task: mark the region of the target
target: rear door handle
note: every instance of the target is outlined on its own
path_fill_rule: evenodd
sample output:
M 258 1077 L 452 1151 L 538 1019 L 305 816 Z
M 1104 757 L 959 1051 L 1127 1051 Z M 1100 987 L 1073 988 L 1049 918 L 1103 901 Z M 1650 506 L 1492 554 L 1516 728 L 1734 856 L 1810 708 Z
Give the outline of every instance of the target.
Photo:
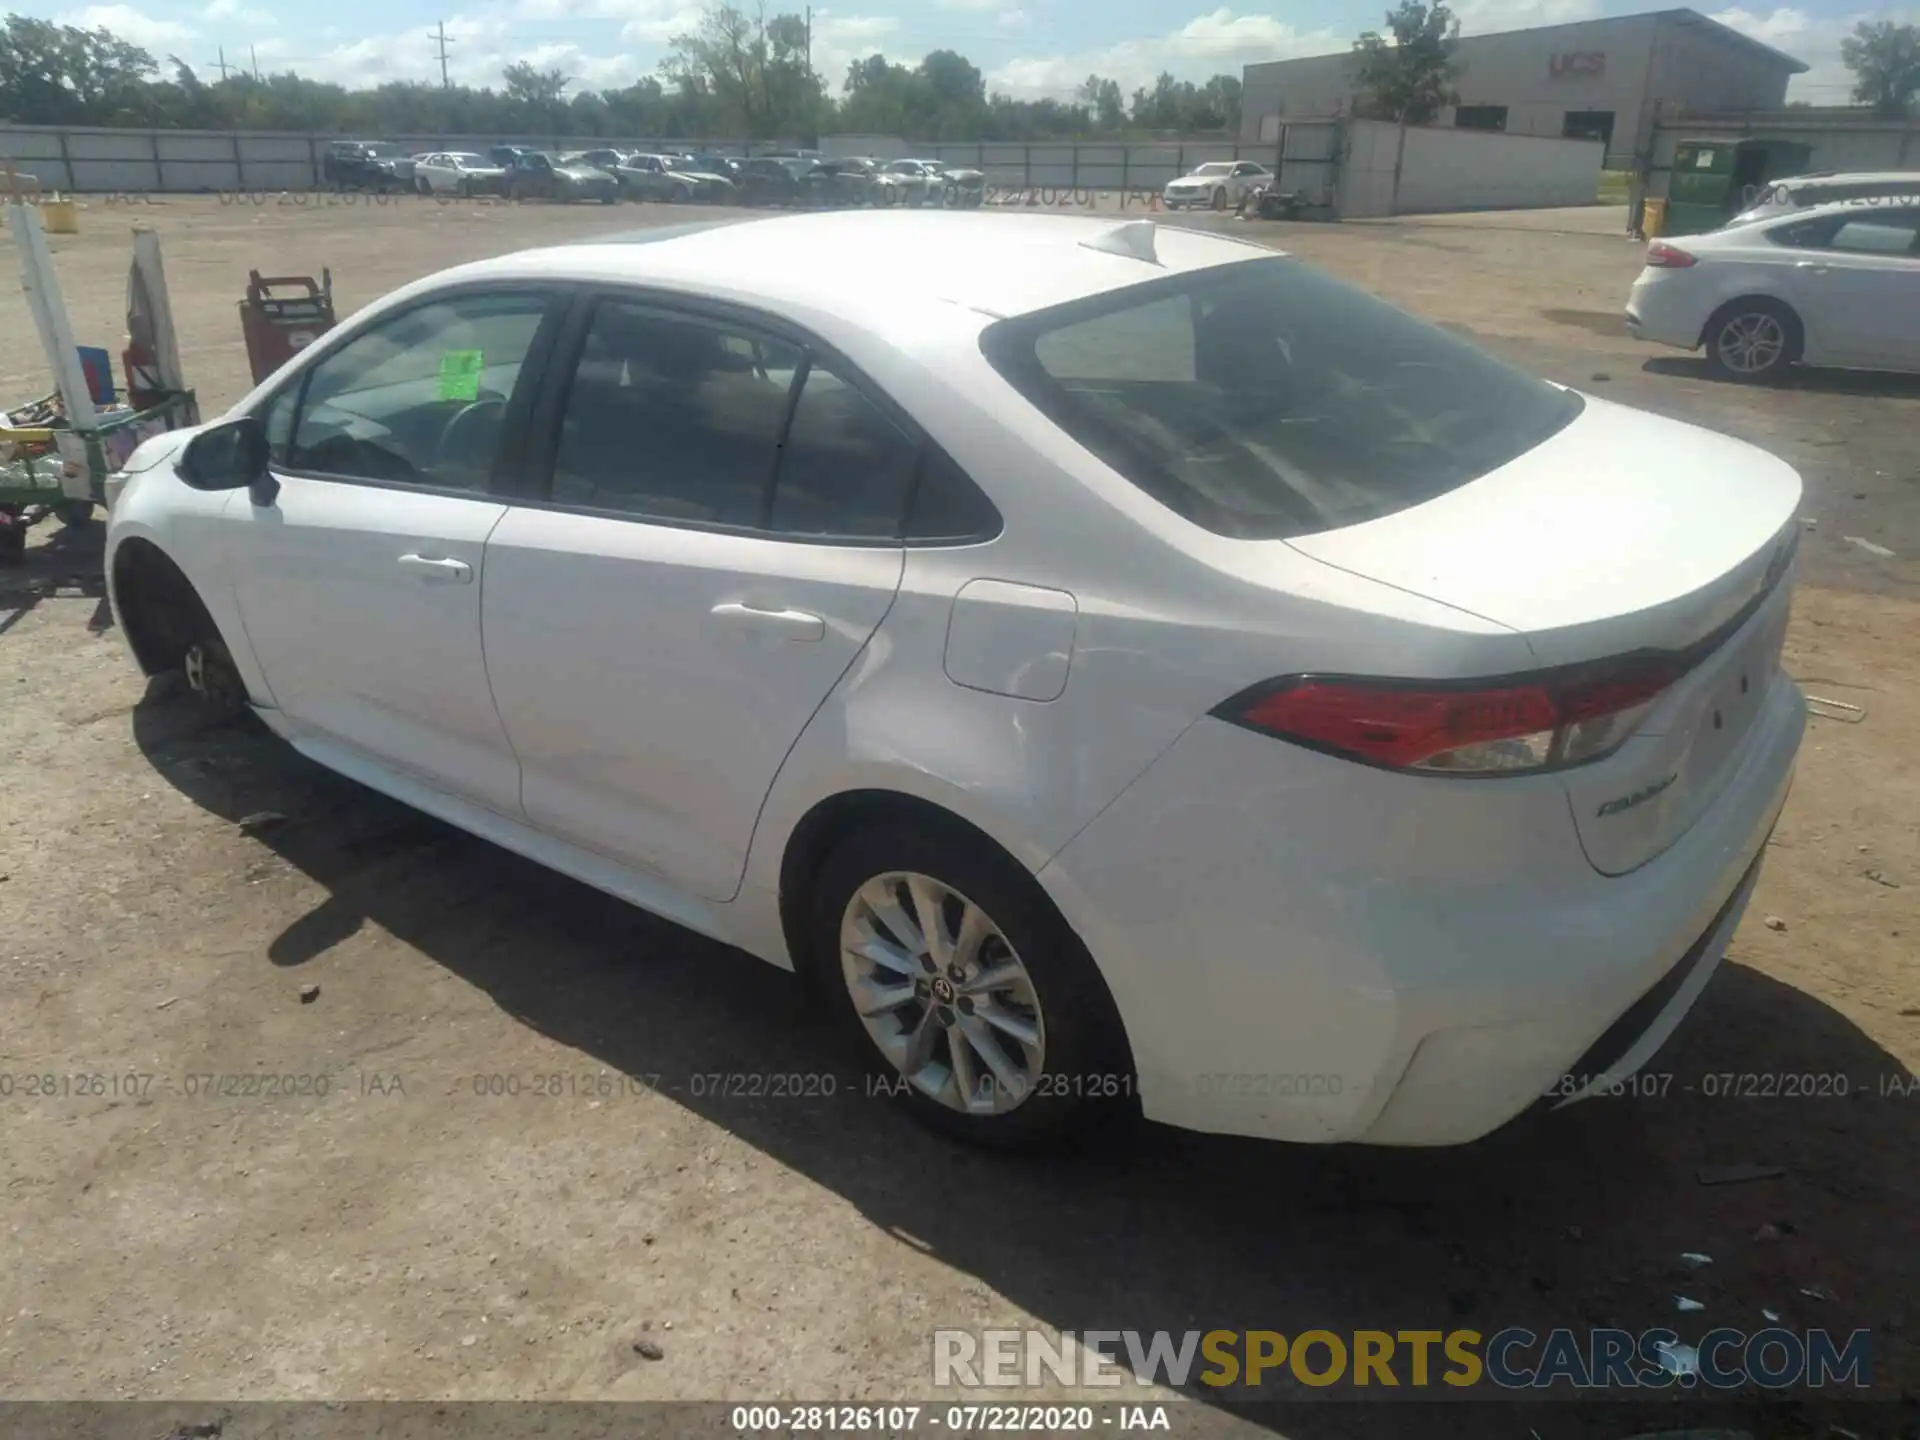
M 795 641 L 819 641 L 825 636 L 825 620 L 819 615 L 791 609 L 767 610 L 735 602 L 727 602 L 714 606 L 711 613 L 715 618 L 739 628 Z
M 1812 271 L 1816 273 L 1824 273 L 1829 269 L 1828 265 L 1809 260 L 1795 261 L 1795 268 Z
M 399 557 L 399 565 L 419 573 L 423 579 L 431 583 L 472 583 L 472 568 L 468 563 L 457 559 L 423 556 L 417 553 L 410 553 Z

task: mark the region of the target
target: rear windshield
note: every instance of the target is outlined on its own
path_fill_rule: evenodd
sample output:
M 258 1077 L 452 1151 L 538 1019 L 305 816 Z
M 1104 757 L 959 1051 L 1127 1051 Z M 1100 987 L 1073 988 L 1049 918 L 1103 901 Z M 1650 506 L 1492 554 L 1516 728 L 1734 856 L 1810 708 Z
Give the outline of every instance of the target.
M 1190 272 L 994 324 L 982 336 L 989 363 L 1060 428 L 1131 481 L 1186 518 L 1221 534 L 1247 538 L 1298 537 L 1376 519 L 1446 493 L 1510 461 L 1564 428 L 1583 408 L 1581 397 L 1511 368 L 1470 344 L 1289 258 L 1275 257 Z

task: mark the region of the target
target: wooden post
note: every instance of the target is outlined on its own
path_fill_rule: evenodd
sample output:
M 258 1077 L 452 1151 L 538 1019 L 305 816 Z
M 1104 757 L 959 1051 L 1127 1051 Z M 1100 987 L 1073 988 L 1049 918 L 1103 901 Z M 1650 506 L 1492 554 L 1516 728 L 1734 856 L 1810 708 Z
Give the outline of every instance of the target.
M 236 188 L 243 196 L 248 189 L 246 181 L 243 147 L 240 132 L 231 132 L 232 151 L 236 170 Z
M 149 137 L 152 159 L 155 169 L 154 188 L 156 192 L 165 192 L 165 186 L 163 165 L 161 154 L 159 131 L 149 131 Z
M 9 195 L 8 219 L 19 255 L 26 295 L 46 357 L 54 375 L 69 425 L 76 430 L 93 428 L 96 418 L 90 391 L 59 290 L 51 256 L 46 246 L 37 208 L 19 201 L 17 180 L 10 161 L 7 166 Z
M 67 135 L 64 130 L 56 131 L 56 136 L 62 168 L 65 173 L 65 189 L 68 194 L 73 194 L 78 192 L 77 180 L 69 148 Z

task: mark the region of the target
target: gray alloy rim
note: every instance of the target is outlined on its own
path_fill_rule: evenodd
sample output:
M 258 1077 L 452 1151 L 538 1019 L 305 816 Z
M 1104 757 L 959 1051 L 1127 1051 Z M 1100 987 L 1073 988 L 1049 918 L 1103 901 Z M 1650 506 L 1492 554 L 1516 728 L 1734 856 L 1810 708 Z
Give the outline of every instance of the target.
M 1715 343 L 1719 357 L 1729 370 L 1744 374 L 1760 374 L 1778 362 L 1785 348 L 1785 330 L 1774 316 L 1763 312 L 1748 312 L 1733 317 L 1723 327 Z
M 959 1114 L 998 1115 L 1015 1109 L 1035 1090 L 1045 1066 L 1045 1026 L 1033 980 L 1017 953 L 986 911 L 950 886 L 918 872 L 888 872 L 866 881 L 848 902 L 841 925 L 842 974 L 857 1015 L 888 1062 L 916 1090 Z

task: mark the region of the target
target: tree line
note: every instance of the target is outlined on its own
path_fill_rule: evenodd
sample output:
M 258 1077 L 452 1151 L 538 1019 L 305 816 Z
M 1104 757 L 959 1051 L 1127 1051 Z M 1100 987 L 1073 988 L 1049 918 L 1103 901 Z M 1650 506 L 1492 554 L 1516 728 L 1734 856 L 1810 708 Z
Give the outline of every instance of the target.
M 618 88 L 576 89 L 569 74 L 521 62 L 506 66 L 496 87 L 396 81 L 357 90 L 287 71 L 209 78 L 175 55 L 159 58 L 103 27 L 87 28 L 10 13 L 0 25 L 0 120 L 31 124 L 285 131 L 353 135 L 530 134 L 591 138 L 620 136 L 808 139 L 833 132 L 891 134 L 931 140 L 1015 141 L 1127 134 L 1238 134 L 1241 80 L 1223 73 L 1198 86 L 1164 73 L 1128 98 L 1113 79 L 1090 75 L 1073 100 L 1021 100 L 989 92 L 980 69 L 954 50 L 935 50 L 913 65 L 871 55 L 855 62 L 837 95 L 809 62 L 805 18 L 718 4 L 707 7 L 694 30 L 675 37 L 659 69 Z

